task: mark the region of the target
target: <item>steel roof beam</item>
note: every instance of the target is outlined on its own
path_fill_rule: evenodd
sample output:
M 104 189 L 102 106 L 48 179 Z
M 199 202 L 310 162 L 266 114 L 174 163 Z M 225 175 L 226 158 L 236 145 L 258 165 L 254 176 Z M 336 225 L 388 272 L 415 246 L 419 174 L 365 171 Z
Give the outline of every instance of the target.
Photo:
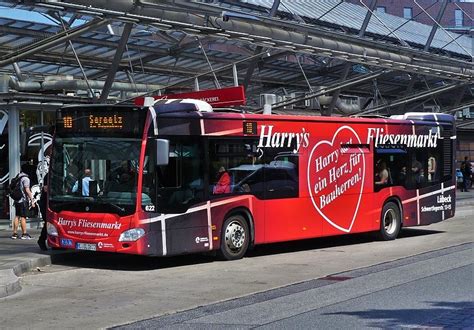
M 332 98 L 326 112 L 326 115 L 331 116 L 334 109 L 336 105 L 337 100 L 339 97 L 341 91 L 340 87 L 339 89 L 335 90 L 332 96 Z M 343 72 L 341 76 L 341 81 L 345 81 L 348 75 L 352 65 L 350 62 L 346 62 L 345 66 L 344 67 Z M 372 1 L 375 2 L 377 1 Z
M 474 101 L 470 100 L 468 102 L 461 104 L 460 104 L 457 106 L 450 108 L 447 109 L 442 112 L 448 113 L 450 113 L 452 114 L 458 111 L 460 111 L 465 108 L 474 107 Z
M 460 65 L 466 65 L 466 61 L 436 54 L 431 54 L 412 48 L 400 48 L 399 45 L 393 45 L 382 43 L 365 38 L 361 39 L 353 35 L 344 34 L 318 27 L 289 21 L 285 21 L 277 19 L 269 18 L 262 16 L 258 16 L 259 20 L 258 23 L 265 23 L 271 26 L 285 29 L 289 31 L 297 31 L 303 33 L 312 33 L 315 35 L 333 40 L 341 41 L 370 49 L 388 50 L 397 53 L 420 58 L 437 63 L 445 63 L 448 65 L 455 65 L 452 63 L 457 63 Z M 205 5 L 211 7 L 216 7 L 216 5 L 210 4 Z M 393 34 L 397 29 L 395 29 L 389 34 Z
M 461 83 L 455 82 L 457 83 L 453 83 L 426 91 L 421 92 L 417 94 L 408 96 L 394 101 L 387 104 L 375 107 L 368 110 L 360 113 L 361 115 L 370 114 L 383 110 L 412 102 L 439 94 L 454 90 L 462 87 L 469 84 L 465 82 Z
M 461 102 L 463 96 L 466 92 L 468 89 L 469 85 L 467 85 L 462 88 L 460 88 L 458 92 L 455 94 L 453 98 L 454 98 L 453 107 L 458 107 Z M 474 86 L 474 85 L 470 85 L 473 86 Z
M 121 60 L 131 32 L 133 25 L 132 23 L 126 23 L 115 54 L 107 77 L 102 91 L 100 97 L 99 101 L 102 103 L 106 102 L 114 80 L 118 68 Z
M 134 71 L 139 72 L 143 69 L 149 74 L 167 74 L 177 77 L 189 77 L 191 72 L 190 68 L 184 67 L 174 67 L 159 65 L 147 65 L 149 66 L 139 67 L 140 66 L 133 67 Z M 63 56 L 60 54 L 56 54 L 39 54 L 32 58 L 32 60 L 39 62 L 61 61 L 67 65 L 75 66 L 76 62 L 73 56 Z M 101 59 L 94 57 L 82 57 L 81 61 L 85 67 L 92 69 L 101 69 L 105 70 L 99 72 L 106 72 L 111 62 L 107 59 Z M 270 78 L 266 79 L 260 79 L 260 82 L 267 84 L 278 85 L 288 85 L 287 81 L 274 78 Z M 193 72 L 203 77 L 212 77 L 212 74 L 206 74 L 207 71 L 198 71 L 194 70 Z M 229 81 L 233 81 L 233 77 L 230 75 L 225 75 L 221 74 L 219 78 Z M 131 68 L 125 63 L 121 63 L 119 66 L 120 70 L 124 71 Z M 88 79 L 96 80 L 97 78 L 95 74 L 89 74 Z M 231 63 L 225 67 L 222 71 L 228 70 L 232 70 Z M 305 86 L 305 84 L 293 83 L 294 86 L 298 87 Z M 241 65 L 245 64 L 241 61 L 238 61 Z
M 434 24 L 431 29 L 430 34 L 428 38 L 424 47 L 424 51 L 428 51 L 430 47 L 437 30 L 438 26 L 437 24 Z M 448 1 L 446 0 L 442 0 L 440 8 L 436 18 L 436 22 L 441 22 L 441 20 L 444 14 L 445 10 L 447 6 Z
M 363 37 L 365 33 L 374 9 L 377 3 L 377 0 L 372 0 L 369 6 L 365 17 L 358 35 L 359 37 Z M 341 91 L 341 89 L 338 89 L 333 93 L 331 101 L 328 107 L 325 112 L 325 115 L 331 116 L 333 111 L 335 107 Z M 343 69 L 342 75 L 340 80 L 342 81 L 346 80 L 350 70 L 352 63 L 346 62 Z
M 372 80 L 389 72 L 390 71 L 384 70 L 379 70 L 379 71 L 361 76 L 341 82 L 339 82 L 330 86 L 325 87 L 313 93 L 307 93 L 304 97 L 296 98 L 291 100 L 287 100 L 283 102 L 276 103 L 272 105 L 272 109 L 276 109 L 291 105 L 302 101 L 310 99 L 333 92 L 338 89 L 345 88 L 359 84 L 367 81 Z
M 410 72 L 417 72 L 422 69 L 424 75 L 447 75 L 450 79 L 471 81 L 474 75 L 472 66 L 464 61 L 456 60 L 442 56 L 430 54 L 406 48 L 395 47 L 394 45 L 378 44 L 374 42 L 323 30 L 304 24 L 298 24 L 261 16 L 251 23 L 238 20 L 223 21 L 221 17 L 213 17 L 213 23 L 221 28 L 211 27 L 207 24 L 209 18 L 190 14 L 159 10 L 153 10 L 153 17 L 143 15 L 139 8 L 131 6 L 135 1 L 125 1 L 115 8 L 111 2 L 99 1 L 82 1 L 74 0 L 75 4 L 54 1 L 56 6 L 59 2 L 62 7 L 72 10 L 85 10 L 89 13 L 94 12 L 98 15 L 111 15 L 120 20 L 129 20 L 145 22 L 161 26 L 165 29 L 175 29 L 196 35 L 203 34 L 208 35 L 213 33 L 217 35 L 232 39 L 240 39 L 257 44 L 272 45 L 273 48 L 290 49 L 311 53 L 320 53 L 329 52 L 333 56 L 339 56 L 346 57 L 349 61 L 359 63 L 372 62 L 378 66 L 386 68 L 393 68 Z M 123 12 L 108 9 L 98 8 L 99 5 L 114 9 L 130 6 L 129 11 Z M 305 32 L 312 33 L 307 43 L 304 42 Z M 450 65 L 440 65 L 440 63 L 450 63 Z M 455 62 L 460 63 L 455 67 L 453 66 Z M 347 47 L 348 53 L 343 52 Z
M 250 62 L 246 72 L 243 84 L 244 89 L 247 90 L 249 84 L 251 79 L 257 63 L 259 59 L 257 58 Z M 280 0 L 274 0 L 269 14 L 268 16 L 271 17 L 275 16 L 276 13 L 280 4 Z M 257 54 L 261 53 L 263 49 L 263 46 L 257 46 L 254 52 L 254 55 Z
M 358 35 L 359 37 L 363 37 L 364 35 L 368 25 L 373 12 L 377 3 L 377 0 L 372 0 L 369 6 L 365 17 L 361 27 Z
M 0 67 L 14 63 L 20 61 L 28 56 L 56 46 L 62 44 L 79 36 L 91 30 L 94 30 L 108 23 L 108 20 L 103 20 L 95 19 L 79 27 L 60 32 L 57 34 L 33 44 L 32 44 L 12 53 L 0 60 Z

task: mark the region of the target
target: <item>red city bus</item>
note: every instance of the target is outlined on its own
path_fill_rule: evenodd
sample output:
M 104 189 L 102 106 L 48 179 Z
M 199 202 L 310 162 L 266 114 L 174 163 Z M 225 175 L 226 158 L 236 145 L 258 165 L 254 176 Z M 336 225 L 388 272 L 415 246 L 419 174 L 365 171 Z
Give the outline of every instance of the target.
M 248 248 L 258 244 L 373 231 L 385 240 L 395 239 L 402 227 L 431 224 L 455 216 L 455 170 L 453 152 L 455 137 L 454 117 L 445 114 L 411 113 L 395 118 L 350 118 L 249 114 L 214 111 L 206 102 L 189 100 L 169 100 L 151 107 L 98 105 L 69 107 L 58 110 L 50 172 L 47 230 L 49 246 L 59 248 L 126 253 L 159 256 L 166 256 L 217 250 L 224 259 L 237 259 L 243 257 Z

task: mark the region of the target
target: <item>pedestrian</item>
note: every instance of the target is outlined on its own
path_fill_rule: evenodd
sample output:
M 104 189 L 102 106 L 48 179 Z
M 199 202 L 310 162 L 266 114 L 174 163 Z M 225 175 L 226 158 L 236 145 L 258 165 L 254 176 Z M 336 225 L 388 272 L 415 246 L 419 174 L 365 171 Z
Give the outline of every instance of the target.
M 46 174 L 43 179 L 43 186 L 41 190 L 41 194 L 39 202 L 39 207 L 43 221 L 43 225 L 40 236 L 37 242 L 41 250 L 45 251 L 48 249 L 46 244 L 47 238 L 47 200 L 48 178 L 48 174 Z
M 465 158 L 463 162 L 461 163 L 461 167 L 460 167 L 463 177 L 463 184 L 462 191 L 468 192 L 468 188 L 470 188 L 470 181 L 472 172 L 471 165 L 471 164 L 468 157 L 466 155 Z
M 27 165 L 23 163 L 20 173 L 15 177 L 19 179 L 19 183 L 22 197 L 18 201 L 14 201 L 15 212 L 15 216 L 13 224 L 13 232 L 11 238 L 17 240 L 18 236 L 17 232 L 18 228 L 19 223 L 22 231 L 21 239 L 31 239 L 31 236 L 27 233 L 26 226 L 26 221 L 27 211 L 32 208 L 36 208 L 36 203 L 32 193 L 30 189 L 30 180 L 28 176 L 25 172 Z

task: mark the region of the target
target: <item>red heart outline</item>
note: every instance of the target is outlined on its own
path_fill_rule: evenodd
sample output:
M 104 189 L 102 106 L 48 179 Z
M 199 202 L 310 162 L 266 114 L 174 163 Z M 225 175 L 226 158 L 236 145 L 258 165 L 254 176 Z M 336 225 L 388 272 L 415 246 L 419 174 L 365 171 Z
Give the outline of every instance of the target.
M 355 130 L 348 126 L 341 126 L 334 134 L 331 142 L 324 140 L 319 141 L 313 148 L 309 156 L 307 170 L 307 176 L 308 188 L 311 199 L 313 205 L 317 211 L 323 218 L 326 221 L 332 226 L 344 232 L 349 233 L 353 226 L 355 220 L 358 213 L 361 200 L 362 196 L 362 191 L 364 186 L 365 180 L 365 158 L 366 157 L 362 156 L 362 179 L 361 179 L 359 195 L 355 211 L 353 215 L 352 219 L 348 228 L 345 228 L 339 225 L 334 221 L 324 214 L 322 210 L 318 206 L 313 195 L 310 176 L 311 166 L 313 154 L 317 148 L 321 145 L 326 144 L 330 146 L 330 147 L 334 147 L 334 142 L 337 136 L 342 130 L 346 129 L 353 133 L 357 140 L 360 145 L 361 141 Z

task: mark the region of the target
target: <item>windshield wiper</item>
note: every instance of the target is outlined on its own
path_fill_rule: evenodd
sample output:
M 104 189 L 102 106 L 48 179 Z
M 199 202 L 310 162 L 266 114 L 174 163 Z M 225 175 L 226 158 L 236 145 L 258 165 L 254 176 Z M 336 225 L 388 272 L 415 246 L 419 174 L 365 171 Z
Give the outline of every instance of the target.
M 78 204 L 83 204 L 86 202 L 84 201 L 77 200 L 73 201 L 64 201 L 60 200 L 50 199 L 49 201 L 50 203 L 54 203 L 54 208 L 56 208 L 60 210 L 58 211 L 63 211 L 63 210 L 72 206 L 78 206 Z
M 96 198 L 92 199 L 92 197 L 87 197 L 90 199 L 88 200 L 64 201 L 52 200 L 49 201 L 51 202 L 58 203 L 56 207 L 62 210 L 71 206 L 74 206 L 80 204 L 89 204 L 94 205 L 97 201 L 101 204 L 110 206 L 116 210 L 122 213 L 125 212 L 125 208 L 123 208 L 118 205 L 111 202 L 105 201 L 100 198 Z
M 125 212 L 125 208 L 123 208 L 116 204 L 109 202 L 99 201 L 103 204 L 112 206 L 113 208 L 121 212 Z
M 106 205 L 112 206 L 115 210 L 117 210 L 122 213 L 125 212 L 125 208 L 120 207 L 119 205 L 108 201 L 103 200 L 99 195 L 96 199 L 99 203 Z

